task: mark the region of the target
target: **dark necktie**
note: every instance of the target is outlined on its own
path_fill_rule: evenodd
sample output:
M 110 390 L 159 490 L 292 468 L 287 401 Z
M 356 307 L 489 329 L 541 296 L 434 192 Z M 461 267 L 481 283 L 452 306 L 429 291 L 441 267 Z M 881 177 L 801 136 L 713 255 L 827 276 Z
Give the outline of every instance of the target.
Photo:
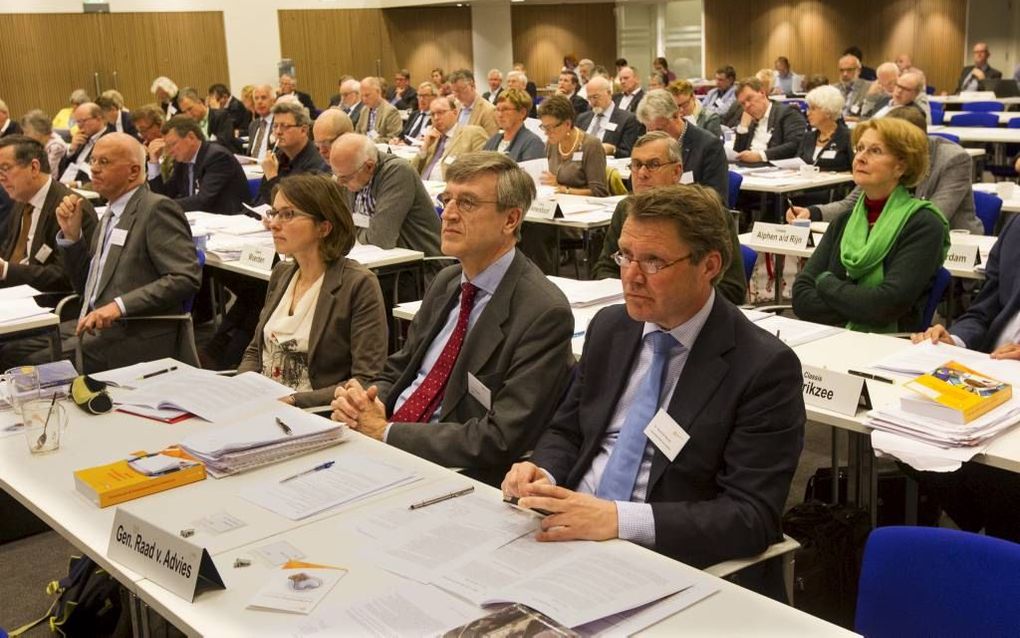
M 266 122 L 264 119 L 260 118 L 257 132 L 250 152 L 251 156 L 257 158 L 260 151 L 266 128 Z
M 9 263 L 17 264 L 21 262 L 27 254 L 28 248 L 28 236 L 31 225 L 31 218 L 34 209 L 32 205 L 26 205 L 22 215 L 20 231 L 10 257 Z
M 431 179 L 432 172 L 442 156 L 447 138 L 447 137 L 444 133 L 438 141 L 433 156 L 422 175 L 423 179 Z

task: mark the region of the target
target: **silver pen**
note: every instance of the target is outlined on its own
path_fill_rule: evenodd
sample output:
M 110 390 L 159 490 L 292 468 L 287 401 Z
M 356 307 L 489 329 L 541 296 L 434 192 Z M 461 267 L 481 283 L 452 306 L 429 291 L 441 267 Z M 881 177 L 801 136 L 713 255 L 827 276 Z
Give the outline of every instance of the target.
M 475 490 L 473 485 L 464 489 L 414 503 L 409 506 L 410 511 L 422 508 L 471 493 Z

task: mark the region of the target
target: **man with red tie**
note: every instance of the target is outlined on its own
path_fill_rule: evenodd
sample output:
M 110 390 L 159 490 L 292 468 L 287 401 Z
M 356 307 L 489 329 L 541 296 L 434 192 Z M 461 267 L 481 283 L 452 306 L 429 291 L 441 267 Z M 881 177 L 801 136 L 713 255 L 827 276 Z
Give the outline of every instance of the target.
M 353 429 L 442 465 L 466 469 L 469 475 L 496 485 L 510 464 L 531 448 L 551 416 L 567 382 L 571 366 L 572 313 L 565 297 L 516 246 L 523 217 L 536 193 L 532 179 L 511 160 L 500 153 L 483 151 L 462 155 L 446 169 L 447 190 L 438 197 L 443 204 L 441 252 L 461 262 L 440 272 L 428 290 L 402 349 L 391 356 L 374 384 L 365 389 L 355 379 L 340 385 L 335 394 L 333 419 L 347 422 Z

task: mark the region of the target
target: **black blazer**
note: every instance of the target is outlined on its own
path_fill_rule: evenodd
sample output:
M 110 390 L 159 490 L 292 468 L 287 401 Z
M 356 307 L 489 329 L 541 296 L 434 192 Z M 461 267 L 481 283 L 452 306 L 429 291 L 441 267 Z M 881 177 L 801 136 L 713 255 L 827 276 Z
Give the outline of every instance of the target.
M 630 111 L 614 108 L 609 118 L 609 122 L 616 125 L 615 130 L 604 129 L 603 142 L 613 145 L 616 149 L 613 157 L 622 158 L 630 157 L 631 151 L 636 140 L 644 132 L 644 128 Z M 578 116 L 576 124 L 579 128 L 587 132 L 595 116 L 594 111 L 587 111 Z
M 708 319 L 690 352 L 667 411 L 691 437 L 672 463 L 659 450 L 654 450 L 646 500 L 652 505 L 655 530 L 655 551 L 700 568 L 725 560 L 756 555 L 782 538 L 780 518 L 802 447 L 805 419 L 799 358 L 785 344 L 747 320 L 735 306 L 717 294 Z M 575 490 L 599 452 L 612 415 L 624 391 L 640 349 L 644 324 L 630 318 L 624 305 L 614 305 L 599 312 L 588 327 L 583 353 L 566 395 L 546 431 L 538 441 L 530 461 L 551 473 L 557 484 Z
M 220 144 L 232 153 L 237 153 L 241 152 L 241 146 L 234 134 L 234 125 L 229 113 L 224 109 L 211 109 L 208 113 L 208 141 Z
M 770 111 L 767 126 L 771 134 L 765 153 L 765 160 L 793 158 L 797 152 L 806 129 L 806 120 L 798 109 L 779 102 L 774 102 Z M 751 123 L 746 134 L 736 134 L 734 145 L 734 150 L 738 152 L 749 150 L 757 127 L 760 123 L 756 121 Z
M 493 91 L 487 91 L 483 93 L 482 98 L 494 105 L 498 99 L 500 94 L 504 91 L 503 87 L 498 88 L 493 95 Z
M 310 117 L 314 119 L 318 115 L 319 111 L 317 110 L 311 97 L 309 94 L 301 91 L 295 90 L 294 93 L 298 100 L 304 107 L 308 109 Z
M 522 125 L 505 151 L 507 155 L 516 162 L 538 159 L 546 157 L 546 146 L 538 136 Z M 482 150 L 493 151 L 498 151 L 499 144 L 503 136 L 503 132 L 498 132 L 487 140 Z
M 250 123 L 248 129 L 248 141 L 245 150 L 246 154 L 251 157 L 256 157 L 256 149 L 252 148 L 255 143 L 260 122 L 262 118 L 254 115 Z M 267 140 L 272 132 L 271 120 L 264 134 L 264 138 Z M 267 149 L 271 149 L 272 145 L 267 142 Z
M 809 164 L 815 164 L 823 171 L 847 171 L 851 169 L 853 158 L 853 152 L 851 148 L 851 130 L 840 120 L 831 139 L 815 160 L 814 153 L 819 133 L 817 129 L 809 129 L 802 138 L 797 157 Z M 831 153 L 835 154 L 831 157 L 824 157 Z
M 681 147 L 683 171 L 692 173 L 693 182 L 714 189 L 719 194 L 724 207 L 728 205 L 728 190 L 729 170 L 724 148 L 720 139 L 706 130 L 686 122 Z
M 638 90 L 633 93 L 633 98 L 628 106 L 627 110 L 632 113 L 636 113 L 637 108 L 641 100 L 645 95 L 643 88 L 638 88 Z M 624 93 L 615 93 L 612 97 L 615 106 L 619 109 L 621 101 L 624 96 Z
M 222 146 L 207 141 L 202 143 L 197 155 L 193 172 L 196 184 L 194 195 L 188 196 L 188 163 L 175 162 L 168 182 L 164 182 L 162 176 L 158 175 L 149 181 L 150 190 L 175 200 L 184 211 L 201 211 L 223 214 L 236 214 L 242 212 L 242 204 L 249 202 L 249 192 L 247 179 L 240 165 L 229 150 Z
M 963 85 L 968 76 L 975 67 L 975 65 L 967 65 L 962 69 L 955 92 L 953 93 L 958 93 L 963 89 Z M 985 79 L 1002 79 L 1002 72 L 988 65 L 984 73 L 985 73 Z
M 356 126 L 361 113 L 363 107 L 363 103 L 359 101 L 351 110 L 347 112 L 351 120 L 353 126 Z
M 590 105 L 586 100 L 575 93 L 569 99 L 575 113 L 575 117 L 590 110 Z
M 140 137 L 136 127 L 134 124 L 129 112 L 121 110 L 119 116 L 122 131 L 127 134 L 140 140 Z M 116 126 L 113 127 L 116 131 Z
M 411 115 L 405 122 L 401 135 L 405 137 L 417 138 L 425 131 L 431 122 L 430 113 L 427 111 L 414 111 Z
M 22 135 L 23 131 L 19 124 L 15 120 L 11 119 L 6 129 L 0 136 L 0 137 L 4 137 L 14 135 Z
M 399 100 L 394 101 L 395 95 L 395 87 L 391 88 L 387 94 L 387 99 L 393 106 L 399 110 L 404 110 L 409 109 L 413 111 L 417 110 L 417 93 L 413 86 L 408 86 L 403 95 Z
M 246 108 L 242 102 L 235 97 L 231 96 L 225 109 L 229 115 L 232 121 L 234 130 L 239 132 L 248 130 L 252 120 L 252 113 Z
M 256 203 L 261 204 L 271 203 L 270 196 L 273 188 L 280 179 L 291 174 L 306 173 L 314 173 L 331 174 L 331 168 L 323 159 L 310 139 L 304 147 L 291 161 L 282 150 L 277 150 L 276 154 L 279 161 L 279 171 L 277 176 L 271 180 L 267 180 L 264 176 L 261 181 Z
M 969 349 L 984 352 L 991 352 L 1003 331 L 1020 310 L 1020 226 L 1014 218 L 1007 222 L 989 255 L 986 265 L 986 278 L 976 299 L 962 316 L 951 324 L 950 332 L 963 340 Z

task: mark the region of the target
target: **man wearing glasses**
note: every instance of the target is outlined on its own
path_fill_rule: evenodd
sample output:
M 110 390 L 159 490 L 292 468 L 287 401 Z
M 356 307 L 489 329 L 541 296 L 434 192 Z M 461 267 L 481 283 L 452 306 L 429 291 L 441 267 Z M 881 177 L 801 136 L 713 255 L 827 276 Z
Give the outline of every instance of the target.
M 502 482 L 503 495 L 520 498 L 519 506 L 552 512 L 540 522 L 538 541 L 627 539 L 698 568 L 759 553 L 782 538 L 780 518 L 802 446 L 805 419 L 800 362 L 790 348 L 746 319 L 734 305 L 717 295 L 714 287 L 732 257 L 730 218 L 713 193 L 704 187 L 680 185 L 652 189 L 631 198 L 615 259 L 622 269 L 625 304 L 602 309 L 588 326 L 584 350 L 569 390 L 527 462 L 515 464 Z M 782 597 L 781 570 L 766 562 L 741 573 L 741 585 Z
M 642 194 L 653 188 L 678 184 L 685 169 L 680 157 L 681 151 L 676 140 L 663 130 L 646 134 L 637 140 L 632 152 L 630 166 L 634 194 Z M 618 252 L 618 243 L 628 208 L 628 200 L 623 200 L 617 205 L 607 231 L 602 251 L 593 268 L 593 276 L 598 279 L 607 278 L 621 278 L 621 269 L 613 257 Z M 738 305 L 746 302 L 746 282 L 741 260 L 733 258 L 716 286 L 718 290 L 725 298 Z M 730 240 L 732 253 L 739 256 L 740 250 L 735 225 L 731 224 Z
M 402 349 L 389 357 L 381 374 L 367 389 L 353 379 L 337 387 L 332 418 L 347 423 L 356 430 L 444 466 L 463 468 L 472 476 L 496 485 L 511 464 L 532 447 L 554 410 L 570 377 L 573 318 L 566 298 L 516 246 L 523 217 L 536 194 L 533 180 L 509 158 L 493 150 L 463 154 L 448 168 L 446 190 L 439 196 L 443 206 L 442 253 L 460 262 L 441 271 L 428 290 Z
M 308 110 L 298 102 L 279 102 L 272 107 L 272 130 L 275 137 L 275 142 L 261 163 L 264 173 L 257 198 L 259 204 L 270 203 L 272 190 L 279 179 L 291 174 L 306 173 L 329 173 L 329 166 L 317 150 L 309 134 L 311 121 Z
M 100 138 L 113 130 L 106 122 L 102 115 L 102 111 L 98 105 L 92 102 L 87 102 L 77 107 L 74 111 L 74 117 L 78 125 L 78 132 L 73 136 L 67 152 L 59 168 L 59 181 L 65 185 L 78 184 L 86 184 L 91 182 L 91 173 L 89 167 L 89 159 L 96 143 Z
M 875 112 L 870 118 L 874 119 L 884 117 L 898 107 L 914 105 L 925 113 L 927 124 L 931 125 L 931 115 L 930 108 L 925 91 L 926 82 L 925 77 L 920 71 L 908 71 L 903 73 L 898 77 L 892 90 L 891 98 L 887 104 Z

